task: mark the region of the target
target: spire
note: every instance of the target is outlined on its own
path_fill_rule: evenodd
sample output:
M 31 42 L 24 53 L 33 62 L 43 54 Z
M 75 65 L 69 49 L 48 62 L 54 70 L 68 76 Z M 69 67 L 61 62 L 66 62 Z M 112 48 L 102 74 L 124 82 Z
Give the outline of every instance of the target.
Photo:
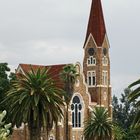
M 97 45 L 100 46 L 102 45 L 106 32 L 105 24 L 104 19 L 103 13 L 102 9 L 101 0 L 92 0 L 91 10 L 90 13 L 89 22 L 88 24 L 86 37 L 85 42 L 85 44 L 90 34 L 92 34 L 93 38 L 94 38 Z

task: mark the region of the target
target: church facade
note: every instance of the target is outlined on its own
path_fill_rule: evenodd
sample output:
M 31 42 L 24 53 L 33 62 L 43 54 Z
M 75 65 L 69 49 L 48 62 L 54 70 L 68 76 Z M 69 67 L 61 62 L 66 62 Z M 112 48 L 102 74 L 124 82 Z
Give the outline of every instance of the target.
M 90 115 L 90 113 L 95 106 L 103 106 L 107 108 L 109 112 L 109 116 L 112 117 L 111 95 L 110 72 L 110 67 L 109 48 L 110 48 L 107 36 L 102 7 L 101 0 L 92 0 L 91 9 L 87 28 L 87 32 L 83 48 L 84 52 L 83 64 L 76 63 L 76 67 L 79 74 L 79 76 L 76 81 L 74 88 L 74 92 L 69 106 L 69 132 L 70 140 L 84 140 L 83 132 L 84 128 L 84 124 L 85 120 L 87 120 Z M 65 119 L 58 122 L 58 125 L 53 128 L 49 135 L 49 140 L 65 140 Z M 28 132 L 25 126 L 23 126 L 19 129 L 16 129 L 13 134 L 12 140 L 28 140 L 29 136 Z M 51 67 L 50 71 L 51 71 L 52 75 L 59 75 L 62 69 L 66 64 L 62 65 L 57 65 L 47 66 L 33 65 L 31 66 L 35 69 L 39 67 Z M 18 69 L 17 67 L 17 72 L 21 72 L 24 73 L 30 69 L 30 64 L 19 64 Z M 42 140 L 46 140 L 43 136 L 44 131 L 42 134 Z M 59 77 L 55 76 L 54 79 Z

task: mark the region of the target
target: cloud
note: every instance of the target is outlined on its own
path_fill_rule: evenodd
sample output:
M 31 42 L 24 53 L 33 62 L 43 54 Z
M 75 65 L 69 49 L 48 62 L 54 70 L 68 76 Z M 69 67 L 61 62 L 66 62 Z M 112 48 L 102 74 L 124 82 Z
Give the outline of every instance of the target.
M 110 78 L 113 78 L 111 79 L 112 87 L 112 91 L 113 95 L 115 95 L 119 97 L 121 96 L 121 93 L 123 93 L 125 88 L 127 88 L 130 84 L 139 79 L 139 74 L 134 74 L 130 75 L 126 74 L 120 74 L 122 73 L 114 75 Z
M 82 63 L 83 55 L 83 47 L 89 15 L 91 0 L 50 0 L 26 0 L 22 1 L 16 0 L 7 0 L 5 1 L 1 1 L 0 8 L 0 15 L 1 19 L 0 26 L 0 62 L 8 62 L 13 70 L 17 67 L 19 63 L 47 64 L 72 63 L 79 61 Z M 133 0 L 108 0 L 106 1 L 102 1 L 107 31 L 110 44 L 111 68 L 111 74 L 113 86 L 113 93 L 122 89 L 130 82 L 140 76 L 140 72 L 139 58 L 140 46 L 139 48 L 140 21 L 139 17 L 140 9 L 139 10 L 140 0 Z
M 19 63 L 38 64 L 42 64 L 46 65 L 51 64 L 72 63 L 76 63 L 74 62 L 79 61 L 81 62 L 83 53 L 81 48 L 79 46 L 78 48 L 75 42 L 75 44 L 71 43 L 67 44 L 67 41 L 63 40 L 59 40 L 55 39 L 57 40 L 35 40 L 24 42 L 10 44 L 13 49 L 7 50 L 9 49 L 5 46 L 0 45 L 0 49 L 4 51 L 0 52 L 1 60 L 4 61 L 9 62 L 10 66 L 11 64 L 13 69 L 14 65 L 16 68 Z M 79 51 L 80 50 L 82 51 Z

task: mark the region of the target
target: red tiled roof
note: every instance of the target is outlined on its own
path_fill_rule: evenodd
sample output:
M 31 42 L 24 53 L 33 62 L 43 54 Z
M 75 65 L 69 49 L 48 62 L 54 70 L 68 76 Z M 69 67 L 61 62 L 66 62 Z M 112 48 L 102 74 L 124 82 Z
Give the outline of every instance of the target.
M 27 72 L 31 70 L 31 66 L 34 70 L 37 70 L 39 68 L 49 68 L 48 74 L 50 75 L 55 82 L 58 87 L 62 87 L 63 84 L 61 78 L 60 79 L 60 74 L 64 66 L 68 64 L 55 65 L 51 65 L 47 66 L 39 65 L 25 64 L 19 64 L 19 65 L 25 73 L 26 72 Z
M 101 0 L 92 0 L 91 10 L 90 13 L 89 22 L 88 24 L 86 37 L 85 42 L 85 44 L 90 34 L 92 34 L 93 38 L 94 36 L 95 41 L 98 46 L 102 46 L 103 41 L 105 36 L 106 31 L 104 19 L 103 13 L 102 9 Z

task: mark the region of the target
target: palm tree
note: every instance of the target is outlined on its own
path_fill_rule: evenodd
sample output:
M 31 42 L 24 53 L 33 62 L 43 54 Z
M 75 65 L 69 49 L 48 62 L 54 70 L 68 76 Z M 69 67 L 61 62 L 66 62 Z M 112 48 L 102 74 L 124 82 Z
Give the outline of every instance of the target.
M 114 124 L 113 127 L 113 134 L 114 140 L 123 140 L 126 135 L 126 133 L 124 129 L 117 124 Z
M 128 97 L 129 102 L 135 102 L 135 104 L 138 109 L 137 115 L 136 116 L 133 122 L 132 127 L 134 127 L 138 129 L 140 129 L 140 79 L 136 81 L 129 85 L 128 88 L 131 88 L 129 89 L 133 88 L 130 93 Z
M 103 107 L 95 107 L 91 113 L 91 116 L 90 117 L 85 123 L 84 135 L 86 140 L 107 140 L 111 139 L 112 129 L 112 122 L 110 118 L 108 117 L 108 113 L 107 109 L 106 109 Z
M 23 123 L 28 123 L 28 126 L 30 134 L 30 140 L 40 140 L 41 131 L 41 127 L 47 128 L 48 131 L 53 125 L 53 124 L 57 122 L 59 118 L 63 115 L 61 107 L 65 106 L 64 105 L 64 102 L 62 98 L 62 90 L 56 87 L 54 81 L 50 77 L 48 73 L 49 69 L 44 68 L 40 69 L 40 68 L 35 71 L 31 68 L 32 69 L 24 74 L 18 74 L 18 77 L 14 80 L 12 82 L 12 87 L 9 91 L 3 102 L 7 103 L 9 106 L 9 112 L 11 113 L 12 117 L 12 123 L 18 127 Z
M 72 65 L 74 64 L 70 64 L 65 66 L 64 66 L 62 71 L 61 74 L 61 79 L 63 80 L 64 84 L 64 90 L 66 93 L 65 99 L 66 107 L 66 129 L 65 133 L 66 131 L 66 136 L 65 140 L 69 140 L 70 139 L 68 135 L 68 112 L 69 104 L 73 94 L 74 90 L 74 85 L 78 75 L 80 74 L 77 73 L 76 66 Z

